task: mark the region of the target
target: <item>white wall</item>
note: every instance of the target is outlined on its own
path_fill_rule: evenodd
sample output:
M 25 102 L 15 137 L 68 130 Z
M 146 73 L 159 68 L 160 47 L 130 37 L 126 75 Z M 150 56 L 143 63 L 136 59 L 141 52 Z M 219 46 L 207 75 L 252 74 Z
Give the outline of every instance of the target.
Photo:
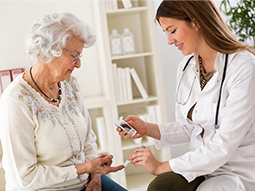
M 93 15 L 92 0 L 74 1 L 40 1 L 36 0 L 30 1 L 20 1 L 0 1 L 0 53 L 1 55 L 0 70 L 22 67 L 28 69 L 29 65 L 26 60 L 24 52 L 25 52 L 24 44 L 26 35 L 34 20 L 39 17 L 47 13 L 68 11 L 74 13 L 79 18 L 86 22 L 95 30 L 95 25 Z M 162 29 L 158 26 L 159 39 L 164 81 L 165 94 L 167 107 L 167 116 L 169 121 L 174 121 L 174 113 L 175 95 L 174 95 L 176 83 L 176 69 L 183 56 L 179 50 L 173 46 L 169 46 L 167 43 L 167 39 L 166 34 L 162 32 Z M 85 96 L 99 95 L 102 88 L 86 82 L 94 82 L 97 84 L 101 80 L 99 74 L 90 71 L 98 71 L 97 67 L 100 67 L 96 64 L 98 59 L 97 50 L 97 44 L 89 49 L 84 50 L 84 56 L 82 59 L 82 69 L 75 72 L 78 78 L 83 78 L 83 80 L 79 80 L 82 88 L 92 90 L 87 92 L 84 92 Z M 172 156 L 177 156 L 186 151 L 187 147 L 183 146 L 181 147 L 173 148 Z M 219 7 L 221 0 L 213 0 L 217 7 Z M 161 0 L 155 0 L 155 7 L 157 8 Z M 90 67 L 89 74 L 85 68 Z M 235 2 L 237 0 L 230 0 Z
M 30 66 L 27 62 L 25 55 L 25 38 L 34 20 L 46 14 L 56 12 L 71 12 L 90 26 L 95 30 L 95 21 L 93 15 L 93 6 L 91 0 L 77 1 L 40 1 L 36 0 L 30 1 L 20 1 L 0 1 L 0 53 L 1 55 L 0 70 L 2 70 L 23 67 L 27 70 Z M 83 91 L 84 96 L 100 95 L 103 88 L 100 87 L 101 76 L 97 73 L 98 69 L 98 43 L 92 47 L 84 50 L 82 60 L 82 66 L 80 70 L 75 70 L 75 74 L 80 82 L 80 86 L 85 90 L 89 89 L 91 91 Z M 100 85 L 95 85 L 90 81 L 92 81 Z M 88 66 L 90 70 L 87 70 Z

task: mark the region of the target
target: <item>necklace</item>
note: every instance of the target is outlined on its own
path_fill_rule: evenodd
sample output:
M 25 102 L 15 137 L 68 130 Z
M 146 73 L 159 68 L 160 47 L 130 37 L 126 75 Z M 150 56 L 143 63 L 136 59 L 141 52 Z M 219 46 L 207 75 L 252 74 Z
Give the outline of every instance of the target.
M 212 71 L 205 74 L 204 73 L 202 62 L 202 58 L 199 56 L 198 61 L 199 59 L 200 74 L 200 82 L 201 90 L 202 90 L 214 74 L 215 72 L 216 71 Z
M 33 82 L 39 91 L 46 97 L 51 101 L 53 102 L 57 102 L 61 100 L 61 98 L 62 92 L 61 87 L 59 82 L 57 82 L 57 84 L 59 88 L 59 97 L 56 99 L 51 98 L 44 93 L 38 86 L 34 80 L 32 76 L 32 71 L 31 73 L 32 67 L 31 65 L 29 72 L 30 74 L 30 76 Z

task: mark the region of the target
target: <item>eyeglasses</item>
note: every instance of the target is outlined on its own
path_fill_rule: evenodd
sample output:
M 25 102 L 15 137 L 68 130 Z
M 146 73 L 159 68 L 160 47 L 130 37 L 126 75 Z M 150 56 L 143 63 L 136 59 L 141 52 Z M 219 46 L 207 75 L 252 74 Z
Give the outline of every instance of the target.
M 63 48 L 68 54 L 69 52 L 69 55 L 73 58 L 73 62 L 74 64 L 77 60 L 77 59 L 82 57 L 84 55 L 81 54 L 77 56 L 72 53 L 66 49 L 64 48 Z

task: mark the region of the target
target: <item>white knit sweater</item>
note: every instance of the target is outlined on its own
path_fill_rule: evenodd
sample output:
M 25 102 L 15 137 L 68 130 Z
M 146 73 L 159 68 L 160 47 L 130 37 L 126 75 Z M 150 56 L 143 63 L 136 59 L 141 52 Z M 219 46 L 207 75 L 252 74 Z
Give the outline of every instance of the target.
M 95 158 L 97 154 L 96 138 L 92 128 L 90 116 L 83 101 L 82 95 L 79 89 L 79 85 L 74 77 L 69 80 L 61 81 L 62 93 L 62 99 L 59 108 L 50 104 L 23 79 L 23 74 L 15 79 L 3 93 L 0 100 L 0 119 L 1 123 L 0 130 L 0 134 L 3 150 L 3 165 L 6 176 L 6 191 L 29 190 L 81 190 L 87 182 L 88 178 L 88 174 L 78 175 L 74 165 Z

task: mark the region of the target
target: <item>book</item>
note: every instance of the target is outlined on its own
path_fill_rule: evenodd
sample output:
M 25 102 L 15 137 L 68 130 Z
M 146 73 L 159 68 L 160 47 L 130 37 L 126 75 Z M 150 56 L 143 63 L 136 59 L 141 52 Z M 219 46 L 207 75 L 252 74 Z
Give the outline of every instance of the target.
M 108 145 L 106 132 L 106 128 L 104 118 L 103 116 L 98 116 L 100 117 L 96 117 L 96 124 L 97 130 L 97 134 L 99 145 L 102 151 L 107 151 L 108 149 Z
M 112 10 L 113 9 L 111 0 L 105 0 L 105 7 L 106 11 Z
M 156 117 L 155 106 L 153 105 L 148 105 L 147 108 L 147 113 L 148 113 L 150 117 L 150 121 L 147 122 L 157 123 L 155 122 L 157 122 Z
M 127 77 L 126 72 L 124 68 L 121 68 L 121 79 L 120 81 L 122 82 L 122 86 L 123 100 L 124 102 L 128 101 L 128 97 L 127 82 Z
M 116 0 L 111 0 L 112 2 L 112 6 L 113 10 L 117 10 L 118 8 L 118 1 Z
M 11 72 L 11 80 L 14 80 L 16 77 L 24 72 L 24 69 L 22 68 L 18 68 L 16 69 L 12 69 Z
M 126 79 L 125 77 L 127 84 L 126 82 L 127 87 L 126 85 L 127 93 L 127 97 L 128 99 L 126 100 L 131 101 L 133 100 L 132 82 L 131 79 L 130 69 L 131 68 L 127 67 L 126 66 L 125 71 Z
M 125 9 L 133 7 L 132 6 L 131 0 L 122 0 L 123 5 Z
M 12 81 L 11 78 L 11 72 L 10 70 L 6 70 L 4 71 L 0 71 L 0 85 L 1 91 L 2 93 L 11 82 Z
M 119 86 L 118 90 L 120 95 L 119 98 L 120 96 L 119 102 L 123 102 L 124 100 L 123 90 L 122 79 L 122 68 L 119 68 L 118 66 L 117 70 L 118 84 L 118 88 Z
M 132 77 L 140 93 L 144 100 L 145 99 L 149 97 L 139 77 L 135 69 L 133 68 L 131 68 L 130 71 Z
M 113 77 L 115 90 L 116 94 L 116 101 L 119 102 L 120 102 L 120 97 L 119 86 L 118 82 L 119 83 L 117 72 L 117 64 L 115 63 L 113 63 L 112 66 Z

